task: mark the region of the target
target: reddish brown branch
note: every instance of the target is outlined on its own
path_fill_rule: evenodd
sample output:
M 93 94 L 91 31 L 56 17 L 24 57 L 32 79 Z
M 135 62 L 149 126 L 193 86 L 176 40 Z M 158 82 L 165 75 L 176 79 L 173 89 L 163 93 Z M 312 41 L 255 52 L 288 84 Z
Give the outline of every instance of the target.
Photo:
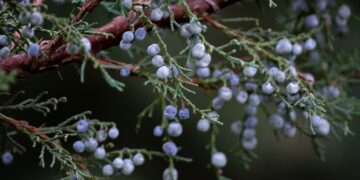
M 80 60 L 78 56 L 71 56 L 65 52 L 65 45 L 61 45 L 52 52 L 49 45 L 58 39 L 41 44 L 41 48 L 45 55 L 37 59 L 29 57 L 25 54 L 21 54 L 13 55 L 9 58 L 0 60 L 0 68 L 8 72 L 17 69 L 21 70 L 19 76 L 22 77 L 52 69 L 57 68 L 64 64 L 74 62 Z M 119 43 L 122 34 L 129 29 L 127 20 L 123 15 L 115 18 L 110 22 L 102 27 L 98 28 L 96 32 L 103 32 L 113 34 L 115 38 L 107 38 L 103 36 L 99 36 L 93 35 L 88 37 L 92 44 L 93 50 L 92 48 L 93 53 L 106 49 Z M 220 8 L 224 8 L 237 0 L 211 0 L 212 4 L 205 0 L 188 0 L 188 3 L 192 11 L 197 14 L 202 16 L 214 12 L 214 3 Z M 174 14 L 174 17 L 177 22 L 182 22 L 187 20 L 187 15 L 182 6 L 178 5 L 175 5 L 170 8 Z M 169 19 L 158 22 L 158 26 L 169 26 Z M 136 21 L 135 28 L 143 25 L 143 21 Z M 137 19 L 133 16 L 132 23 Z

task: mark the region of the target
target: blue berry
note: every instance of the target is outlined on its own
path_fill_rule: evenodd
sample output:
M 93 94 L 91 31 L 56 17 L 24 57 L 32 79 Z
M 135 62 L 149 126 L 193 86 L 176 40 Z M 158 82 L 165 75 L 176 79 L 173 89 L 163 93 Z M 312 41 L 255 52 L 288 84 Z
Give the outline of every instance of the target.
M 205 53 L 201 58 L 195 61 L 195 64 L 199 67 L 206 67 L 210 65 L 211 61 L 211 55 L 209 53 Z
M 77 44 L 71 43 L 69 44 L 68 44 L 66 48 L 66 52 L 71 55 L 78 54 L 80 49 L 80 48 Z
M 255 76 L 257 72 L 257 68 L 252 66 L 246 66 L 243 70 L 243 74 L 247 77 L 254 77 Z
M 0 58 L 4 59 L 8 57 L 10 54 L 10 48 L 6 46 L 6 47 L 1 48 L 0 51 Z
M 215 97 L 212 101 L 212 107 L 216 110 L 218 110 L 222 108 L 224 104 L 224 103 L 223 99 L 219 97 Z
M 120 70 L 120 74 L 122 77 L 126 77 L 130 75 L 131 71 L 132 70 L 128 67 L 130 66 L 123 66 Z
M 285 38 L 284 38 L 280 40 L 279 40 L 275 48 L 275 51 L 280 54 L 287 54 L 291 52 L 292 50 L 292 46 L 289 40 Z
M 197 123 L 197 130 L 201 132 L 207 132 L 210 128 L 210 123 L 208 119 L 200 119 Z
M 295 94 L 298 93 L 299 89 L 300 90 L 299 84 L 295 82 L 290 82 L 286 87 L 286 89 L 287 93 L 291 94 Z
M 76 128 L 78 132 L 84 132 L 88 131 L 89 125 L 89 124 L 88 120 L 84 119 L 82 119 L 78 121 L 76 125 Z
M 220 88 L 218 94 L 219 92 L 219 97 L 223 100 L 227 101 L 231 100 L 232 96 L 232 92 L 230 88 L 226 87 L 222 87 Z
M 135 38 L 137 41 L 141 41 L 145 39 L 147 34 L 147 32 L 145 28 L 141 27 L 139 28 L 137 28 L 134 33 Z
M 269 70 L 269 75 L 272 76 L 273 76 L 280 70 L 276 67 L 271 67 Z
M 321 119 L 320 123 L 318 127 L 314 128 L 314 131 L 318 134 L 324 136 L 328 135 L 330 132 L 330 125 L 328 121 L 324 119 Z
M 95 158 L 98 159 L 104 159 L 106 155 L 106 151 L 103 147 L 100 147 L 96 148 L 96 149 L 94 153 Z
M 337 26 L 340 27 L 347 27 L 348 21 L 348 19 L 345 19 L 338 16 L 336 16 L 335 21 Z
M 350 7 L 346 4 L 344 4 L 340 6 L 338 10 L 338 16 L 342 18 L 346 19 L 350 17 L 351 13 Z
M 247 150 L 251 150 L 255 149 L 255 148 L 257 144 L 257 139 L 255 136 L 254 138 L 248 139 L 242 139 L 242 144 L 243 148 Z
M 84 37 L 84 38 L 81 39 L 80 42 L 85 52 L 87 52 L 91 51 L 92 46 L 90 40 L 89 39 Z
M 177 113 L 177 109 L 176 107 L 171 105 L 167 105 L 164 110 L 163 113 L 163 114 L 165 118 L 170 120 L 171 119 L 175 119 Z
M 213 78 L 217 78 L 221 76 L 222 72 L 222 71 L 217 69 L 213 72 L 212 76 Z
M 321 92 L 323 96 L 324 96 L 328 99 L 334 99 L 340 96 L 340 91 L 338 87 L 334 86 L 330 85 L 332 86 L 329 86 L 322 88 Z
M 0 35 L 0 46 L 7 46 L 8 44 L 8 37 L 5 35 Z
M 182 134 L 183 130 L 183 128 L 181 124 L 177 122 L 171 122 L 168 126 L 167 131 L 168 135 L 174 137 L 178 137 Z
M 107 132 L 106 132 L 103 130 L 99 130 L 96 134 L 96 138 L 98 142 L 104 142 L 107 138 Z
M 196 58 L 202 58 L 205 54 L 205 47 L 202 43 L 198 43 L 194 45 L 192 49 L 192 56 Z
M 310 122 L 313 127 L 316 128 L 320 126 L 322 119 L 320 116 L 316 115 L 314 117 L 313 115 L 310 119 Z
M 295 55 L 300 55 L 302 51 L 302 46 L 299 44 L 297 43 L 293 45 L 292 53 Z
M 112 163 L 112 166 L 116 169 L 121 169 L 123 167 L 124 163 L 123 159 L 120 157 L 118 157 L 114 159 Z
M 150 56 L 154 56 L 160 53 L 160 49 L 161 50 L 159 45 L 155 43 L 153 44 L 151 44 L 151 45 L 147 47 L 147 52 Z
M 152 64 L 156 67 L 160 67 L 164 65 L 164 60 L 162 56 L 160 55 L 155 55 L 152 59 Z
M 30 14 L 29 12 L 21 12 L 18 17 L 19 22 L 22 26 L 23 25 L 27 24 L 29 20 Z
M 262 87 L 262 91 L 266 94 L 272 94 L 275 90 L 274 86 L 269 82 L 267 82 L 263 84 Z
M 238 75 L 232 73 L 231 75 L 230 73 L 229 80 L 230 85 L 234 87 L 235 86 L 239 85 L 240 81 L 240 79 Z
M 258 84 L 256 82 L 250 81 L 251 82 L 247 82 L 245 85 L 246 90 L 250 91 L 251 90 L 255 91 L 258 87 Z
M 13 157 L 12 153 L 10 152 L 6 152 L 2 154 L 2 162 L 6 165 L 8 165 L 12 163 L 14 158 Z
M 210 76 L 210 69 L 207 67 L 203 67 L 205 68 L 198 68 L 196 72 L 197 76 L 201 78 L 206 78 Z
M 292 75 L 296 77 L 297 75 L 297 70 L 296 69 L 293 65 L 289 67 L 289 71 L 291 74 Z
M 32 38 L 34 35 L 34 29 L 28 26 L 24 26 L 21 30 L 21 33 L 22 37 L 27 38 Z
M 190 25 L 189 28 L 192 34 L 200 34 L 202 30 L 202 27 L 200 22 L 198 21 L 192 20 L 194 21 L 191 21 L 189 25 Z
M 316 0 L 315 3 L 315 7 L 320 11 L 322 11 L 326 9 L 328 2 L 327 0 Z
M 127 50 L 131 48 L 132 44 L 130 43 L 124 42 L 122 39 L 119 44 L 120 49 Z
M 104 176 L 109 176 L 113 175 L 114 171 L 114 170 L 111 164 L 107 164 L 102 167 L 102 172 Z
M 248 115 L 256 115 L 257 111 L 257 106 L 247 105 L 245 107 L 245 113 Z
M 136 153 L 133 158 L 132 160 L 134 165 L 138 165 L 137 166 L 144 164 L 145 160 L 145 159 L 142 153 Z
M 188 23 L 184 24 L 180 29 L 180 35 L 183 37 L 188 38 L 192 36 L 192 33 L 190 29 L 190 24 Z
M 163 180 L 178 180 L 178 171 L 174 168 L 166 168 L 163 172 Z
M 317 16 L 315 15 L 317 14 L 313 14 L 308 16 L 305 18 L 305 26 L 308 28 L 313 28 L 318 26 L 319 24 L 319 20 Z
M 248 104 L 252 106 L 258 106 L 261 102 L 260 96 L 254 93 L 252 94 L 248 97 Z
M 118 129 L 119 128 L 113 127 L 109 129 L 108 134 L 109 138 L 112 139 L 116 139 L 119 135 L 120 133 Z
M 241 133 L 243 124 L 242 123 L 240 120 L 237 120 L 233 122 L 232 123 L 230 127 L 230 130 L 235 134 L 239 135 Z
M 38 57 L 40 54 L 40 46 L 38 44 L 32 43 L 31 43 L 28 48 L 27 50 L 27 54 L 32 57 Z
M 165 142 L 162 146 L 162 150 L 163 148 L 164 153 L 170 156 L 175 156 L 177 154 L 178 150 L 177 146 L 174 142 L 170 141 Z
M 184 120 L 189 119 L 190 115 L 190 112 L 188 108 L 181 108 L 179 111 L 178 115 L 180 120 Z
M 85 143 L 85 148 L 87 152 L 94 152 L 98 146 L 98 141 L 94 138 L 90 138 L 86 140 Z
M 237 102 L 240 102 L 238 103 L 243 104 L 247 101 L 248 97 L 248 93 L 245 91 L 241 91 L 243 90 L 239 91 L 236 97 Z
M 304 45 L 304 49 L 305 49 L 309 51 L 314 50 L 315 49 L 317 44 L 315 40 L 311 38 L 310 38 L 306 40 Z
M 281 131 L 283 136 L 286 137 L 290 138 L 295 137 L 296 133 L 297 132 L 296 127 L 293 126 L 289 123 L 285 123 L 284 126 L 283 126 Z
M 156 21 L 160 21 L 162 18 L 164 14 L 164 13 L 160 8 L 156 8 L 151 11 L 151 15 L 150 16 L 151 20 Z
M 128 159 L 124 159 L 124 163 L 122 168 L 122 172 L 124 175 L 128 175 L 132 174 L 135 168 L 135 167 L 132 160 Z
M 251 139 L 255 137 L 256 136 L 256 132 L 255 129 L 251 128 L 246 128 L 245 130 L 244 128 L 243 134 L 243 138 L 246 139 Z
M 306 0 L 293 0 L 292 3 L 292 9 L 293 11 L 298 13 L 299 12 L 303 12 L 308 11 L 309 8 Z
M 258 119 L 254 116 L 248 116 L 245 121 L 244 124 L 245 127 L 248 128 L 253 128 L 257 125 Z
M 286 74 L 284 72 L 280 71 L 278 71 L 274 76 L 275 81 L 278 83 L 283 83 L 286 79 Z
M 177 67 L 175 66 L 177 65 L 173 65 L 171 69 L 172 71 L 171 76 L 175 76 L 175 77 L 179 76 L 179 71 Z
M 121 4 L 124 8 L 129 9 L 133 8 L 132 7 L 132 0 L 121 0 Z
M 161 66 L 163 67 L 158 68 L 156 72 L 156 74 L 157 78 L 162 79 L 166 79 L 170 77 L 171 73 L 170 69 L 166 66 Z
M 277 114 L 274 114 L 270 116 L 268 120 L 268 122 L 273 129 L 277 129 L 278 130 L 282 128 L 284 124 L 284 120 L 281 116 Z
M 85 145 L 82 141 L 78 140 L 73 143 L 73 148 L 77 153 L 81 153 L 85 151 Z
M 122 36 L 122 41 L 127 42 L 125 43 L 130 43 L 134 40 L 134 36 L 133 32 L 129 31 L 127 31 L 123 33 Z
M 38 12 L 34 12 L 30 15 L 29 20 L 30 24 L 33 26 L 38 26 L 42 25 L 44 20 L 42 14 Z
M 227 163 L 227 159 L 225 154 L 221 152 L 216 152 L 212 154 L 211 161 L 212 165 L 217 168 L 221 168 L 225 167 Z
M 153 131 L 153 135 L 156 137 L 161 137 L 163 134 L 163 128 L 159 125 L 158 125 L 154 127 Z

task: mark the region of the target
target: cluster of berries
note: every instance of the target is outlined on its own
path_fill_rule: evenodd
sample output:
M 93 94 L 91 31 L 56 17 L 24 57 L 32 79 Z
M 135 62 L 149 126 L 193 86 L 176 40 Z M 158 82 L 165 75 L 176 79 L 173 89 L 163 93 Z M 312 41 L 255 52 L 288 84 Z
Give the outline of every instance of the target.
M 31 12 L 25 11 L 23 11 L 19 13 L 17 22 L 12 22 L 12 20 L 8 20 L 9 26 L 7 27 L 2 27 L 3 29 L 6 33 L 4 34 L 14 34 L 13 37 L 8 37 L 8 35 L 0 35 L 0 58 L 6 58 L 11 54 L 12 48 L 11 50 L 12 41 L 15 41 L 15 39 L 23 38 L 24 39 L 32 39 L 35 35 L 35 28 L 43 25 L 44 21 L 44 17 L 41 13 L 37 11 Z M 27 49 L 27 54 L 31 57 L 37 57 L 40 55 L 41 49 L 40 51 L 40 46 L 36 43 L 29 43 Z M 29 0 L 21 0 L 23 1 L 19 1 L 19 5 L 24 6 L 29 6 L 31 5 Z M 18 30 L 14 27 L 14 23 L 18 23 L 20 29 Z M 5 2 L 1 1 L 0 4 L 0 8 L 2 8 L 5 4 Z M 20 37 L 18 34 L 13 32 L 20 32 Z
M 102 160 L 106 158 L 107 154 L 105 147 L 100 145 L 100 143 L 103 143 L 109 138 L 113 140 L 119 137 L 120 132 L 116 127 L 112 127 L 106 132 L 105 130 L 101 129 L 97 131 L 95 137 L 90 137 L 83 140 L 78 140 L 73 143 L 73 148 L 75 152 L 80 153 L 88 152 L 93 153 L 94 157 L 99 160 Z M 114 158 L 111 164 L 107 164 L 103 165 L 102 171 L 104 176 L 108 176 L 113 175 L 116 171 L 120 172 L 124 175 L 130 175 L 134 171 L 135 167 L 144 164 L 145 158 L 142 153 L 138 152 L 131 158 L 123 159 L 122 157 L 118 157 Z M 83 119 L 78 121 L 76 125 L 76 129 L 79 134 L 90 134 L 90 128 L 91 122 L 85 119 Z

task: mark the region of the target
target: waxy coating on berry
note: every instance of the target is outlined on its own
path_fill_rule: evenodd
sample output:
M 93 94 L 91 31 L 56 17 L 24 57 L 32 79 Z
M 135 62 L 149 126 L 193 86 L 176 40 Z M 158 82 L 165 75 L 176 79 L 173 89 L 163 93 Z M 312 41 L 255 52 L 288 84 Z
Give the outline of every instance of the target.
M 112 163 L 112 165 L 116 170 L 117 168 L 117 170 L 122 168 L 124 164 L 124 162 L 122 158 L 120 157 L 118 157 L 114 159 Z
M 85 145 L 82 141 L 78 140 L 73 143 L 73 147 L 74 151 L 76 151 L 78 153 L 83 153 L 85 150 Z
M 153 44 L 151 44 L 151 45 L 147 47 L 147 52 L 150 56 L 154 56 L 160 53 L 160 49 L 161 50 L 159 45 L 155 43 Z
M 127 31 L 123 33 L 122 36 L 122 41 L 126 43 L 130 43 L 134 40 L 134 36 L 133 32 L 129 31 Z
M 166 119 L 175 119 L 177 112 L 177 108 L 175 106 L 171 105 L 167 105 L 164 109 L 163 114 Z
M 188 108 L 181 108 L 179 111 L 178 115 L 180 120 L 185 120 L 190 118 L 190 112 Z
M 100 147 L 96 148 L 96 149 L 94 153 L 95 158 L 98 159 L 104 159 L 106 155 L 106 149 L 105 151 L 104 147 Z
M 78 121 L 76 125 L 76 128 L 78 132 L 84 132 L 88 131 L 89 125 L 89 124 L 88 120 L 84 119 L 82 119 Z
M 113 175 L 114 171 L 113 166 L 111 164 L 107 164 L 102 167 L 102 172 L 104 176 L 109 176 Z
M 201 119 L 197 122 L 197 126 L 196 126 L 198 131 L 203 132 L 207 132 L 210 128 L 210 123 L 208 119 Z
M 38 57 L 40 54 L 40 46 L 38 44 L 32 43 L 31 43 L 28 48 L 27 50 L 27 54 L 32 57 Z
M 94 152 L 98 146 L 99 145 L 97 140 L 94 138 L 90 138 L 86 140 L 85 141 L 85 148 L 87 152 Z
M 221 152 L 216 152 L 212 154 L 211 161 L 212 165 L 216 167 L 217 168 L 221 168 L 225 167 L 227 163 L 227 159 L 225 154 Z
M 175 156 L 177 154 L 178 150 L 177 146 L 174 142 L 170 141 L 165 142 L 162 146 L 162 150 L 163 150 L 165 154 L 172 156 Z
M 132 160 L 134 165 L 138 165 L 137 166 L 144 164 L 145 160 L 145 158 L 142 153 L 136 153 L 133 158 Z
M 124 159 L 124 163 L 122 168 L 122 172 L 124 175 L 128 175 L 132 174 L 135 168 L 135 167 L 132 160 L 128 159 Z
M 112 139 L 116 139 L 119 135 L 120 133 L 118 129 L 119 128 L 113 127 L 109 129 L 108 134 L 109 138 Z
M 158 125 L 154 127 L 153 131 L 153 135 L 156 137 L 161 137 L 163 134 L 163 128 L 159 125 Z
M 147 32 L 145 28 L 141 27 L 139 28 L 137 28 L 134 33 L 135 38 L 137 41 L 141 41 L 145 39 L 147 34 Z
M 12 163 L 14 158 L 12 153 L 8 151 L 2 154 L 2 162 L 6 165 L 8 165 Z
M 167 131 L 168 135 L 174 137 L 178 137 L 182 134 L 183 130 L 183 128 L 181 124 L 177 122 L 171 122 L 168 126 Z

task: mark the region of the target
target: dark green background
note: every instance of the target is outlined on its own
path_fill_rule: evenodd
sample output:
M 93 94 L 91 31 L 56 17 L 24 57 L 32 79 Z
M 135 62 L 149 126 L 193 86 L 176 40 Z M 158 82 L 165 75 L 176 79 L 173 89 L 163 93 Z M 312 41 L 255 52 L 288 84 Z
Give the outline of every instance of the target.
M 12 87 L 12 92 L 24 89 L 27 97 L 32 97 L 44 90 L 48 90 L 51 96 L 65 96 L 69 99 L 68 103 L 61 105 L 58 111 L 45 118 L 35 113 L 30 112 L 14 114 L 16 117 L 26 119 L 35 124 L 54 124 L 74 114 L 87 110 L 92 110 L 94 116 L 104 121 L 116 121 L 121 131 L 121 137 L 115 141 L 117 147 L 143 147 L 151 149 L 160 150 L 161 140 L 152 136 L 152 127 L 159 122 L 159 111 L 154 118 L 143 121 L 143 127 L 139 135 L 134 132 L 136 116 L 142 109 L 156 97 L 151 92 L 151 88 L 143 86 L 143 80 L 132 78 L 118 78 L 127 83 L 127 86 L 122 94 L 106 85 L 100 73 L 89 68 L 86 73 L 86 82 L 81 84 L 77 70 L 71 64 L 58 70 L 63 79 L 59 78 L 58 72 L 53 71 L 18 80 L 17 84 Z M 327 144 L 326 162 L 322 163 L 315 155 L 307 138 L 296 138 L 277 142 L 267 125 L 264 117 L 260 114 L 260 124 L 258 128 L 258 135 L 259 143 L 255 152 L 261 157 L 254 161 L 249 171 L 242 169 L 239 164 L 233 156 L 228 156 L 229 164 L 224 170 L 226 176 L 236 179 L 360 179 L 360 153 L 360 142 L 358 136 L 345 137 L 341 143 L 334 139 Z M 195 117 L 184 123 L 184 135 L 176 140 L 177 144 L 184 148 L 179 155 L 194 157 L 194 164 L 177 163 L 176 166 L 180 173 L 180 179 L 215 179 L 213 172 L 206 168 L 209 158 L 209 154 L 204 148 L 209 139 L 209 134 L 198 133 L 195 129 L 197 117 Z M 16 155 L 14 163 L 9 166 L 0 165 L 0 179 L 58 179 L 55 169 L 43 169 L 38 166 L 38 148 L 32 149 L 30 143 L 25 139 L 19 140 L 28 146 L 28 151 L 23 155 Z M 263 3 L 263 12 L 253 3 L 247 3 L 243 5 L 233 6 L 222 10 L 221 14 L 227 17 L 242 16 L 259 17 L 262 27 L 277 30 L 281 30 L 276 21 L 277 15 L 285 14 L 286 4 L 279 4 L 279 8 L 269 9 L 267 3 Z M 220 134 L 217 145 L 220 150 L 227 151 L 237 139 L 229 131 L 229 124 L 240 117 L 242 109 L 234 102 L 226 104 L 221 113 L 221 120 L 226 124 L 220 128 Z M 136 167 L 135 173 L 128 177 L 118 176 L 113 179 L 160 179 L 163 169 L 167 167 L 163 160 L 153 160 L 140 167 Z M 356 21 L 352 19 L 350 34 L 336 42 L 335 46 L 350 49 L 358 46 L 360 28 Z M 176 33 L 165 36 L 171 52 L 175 53 L 182 48 L 185 43 Z M 88 19 L 93 22 L 98 22 L 99 26 L 112 19 L 99 7 Z M 226 40 L 217 31 L 210 28 L 206 34 L 210 42 L 217 44 Z M 114 58 L 130 62 L 136 62 L 136 59 L 128 60 L 128 56 L 115 46 L 111 51 Z M 51 5 L 49 10 L 67 17 L 70 6 L 57 6 Z M 193 98 L 202 108 L 206 104 L 205 97 L 201 92 Z M 356 134 L 360 133 L 360 121 L 355 121 L 350 124 Z M 353 1 L 351 5 L 353 12 L 360 8 L 358 1 Z M 359 87 L 352 87 L 355 96 Z M 150 38 L 143 45 L 151 44 Z M 250 23 L 244 23 L 243 27 L 248 27 Z

